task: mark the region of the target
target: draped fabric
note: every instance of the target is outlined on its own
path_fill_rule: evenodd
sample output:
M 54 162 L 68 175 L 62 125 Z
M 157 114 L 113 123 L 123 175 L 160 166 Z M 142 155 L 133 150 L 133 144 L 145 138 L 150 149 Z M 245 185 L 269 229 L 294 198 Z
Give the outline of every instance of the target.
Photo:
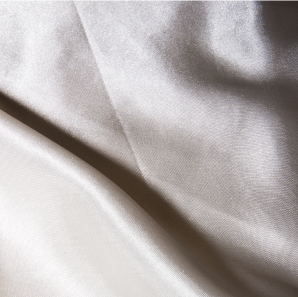
M 244 296 L 298 297 L 298 149 L 298 4 L 293 2 L 111 2 L 0 2 L 0 297 L 141 297 Z

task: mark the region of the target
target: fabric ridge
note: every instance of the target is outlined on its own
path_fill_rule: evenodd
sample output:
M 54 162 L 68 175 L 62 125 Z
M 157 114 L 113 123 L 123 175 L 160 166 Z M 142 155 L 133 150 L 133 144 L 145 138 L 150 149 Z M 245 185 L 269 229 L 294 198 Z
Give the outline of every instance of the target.
M 298 172 L 298 100 L 298 7 L 296 2 L 128 1 L 2 2 L 0 8 L 0 297 L 64 297 L 201 296 L 298 297 L 298 202 L 297 198 Z

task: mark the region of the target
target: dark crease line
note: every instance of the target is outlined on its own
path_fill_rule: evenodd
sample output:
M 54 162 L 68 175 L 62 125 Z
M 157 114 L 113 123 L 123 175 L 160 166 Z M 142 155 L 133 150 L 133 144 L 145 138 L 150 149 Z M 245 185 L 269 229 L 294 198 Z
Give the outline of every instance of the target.
M 99 66 L 91 44 L 85 27 L 78 9 L 76 4 L 74 1 L 74 6 L 82 27 L 84 29 L 84 33 L 85 35 L 91 51 L 99 73 L 103 82 L 104 88 L 108 96 L 110 103 L 114 110 L 115 114 L 116 117 L 121 126 L 123 134 L 129 147 L 138 168 L 144 180 L 146 181 L 145 177 L 144 176 L 143 171 L 140 165 L 139 159 L 136 155 L 135 149 L 133 149 L 133 147 L 129 138 L 122 120 L 108 91 L 106 84 L 99 68 Z

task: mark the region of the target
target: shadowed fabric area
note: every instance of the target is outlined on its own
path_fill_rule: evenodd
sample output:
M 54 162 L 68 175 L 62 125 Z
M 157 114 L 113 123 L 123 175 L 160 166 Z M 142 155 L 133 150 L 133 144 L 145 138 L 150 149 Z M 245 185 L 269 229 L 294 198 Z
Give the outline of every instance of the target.
M 62 297 L 202 296 L 293 297 L 298 295 L 298 149 L 298 5 L 294 2 L 170 2 L 108 2 L 0 2 L 0 297 Z

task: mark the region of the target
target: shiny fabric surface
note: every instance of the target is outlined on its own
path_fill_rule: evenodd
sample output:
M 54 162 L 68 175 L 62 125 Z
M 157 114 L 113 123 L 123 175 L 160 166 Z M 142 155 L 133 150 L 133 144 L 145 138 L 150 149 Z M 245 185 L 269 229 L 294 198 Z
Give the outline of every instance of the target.
M 298 297 L 298 202 L 297 198 L 298 166 L 298 5 L 293 2 L 0 2 L 0 297 L 25 297 L 196 296 L 265 296 Z

